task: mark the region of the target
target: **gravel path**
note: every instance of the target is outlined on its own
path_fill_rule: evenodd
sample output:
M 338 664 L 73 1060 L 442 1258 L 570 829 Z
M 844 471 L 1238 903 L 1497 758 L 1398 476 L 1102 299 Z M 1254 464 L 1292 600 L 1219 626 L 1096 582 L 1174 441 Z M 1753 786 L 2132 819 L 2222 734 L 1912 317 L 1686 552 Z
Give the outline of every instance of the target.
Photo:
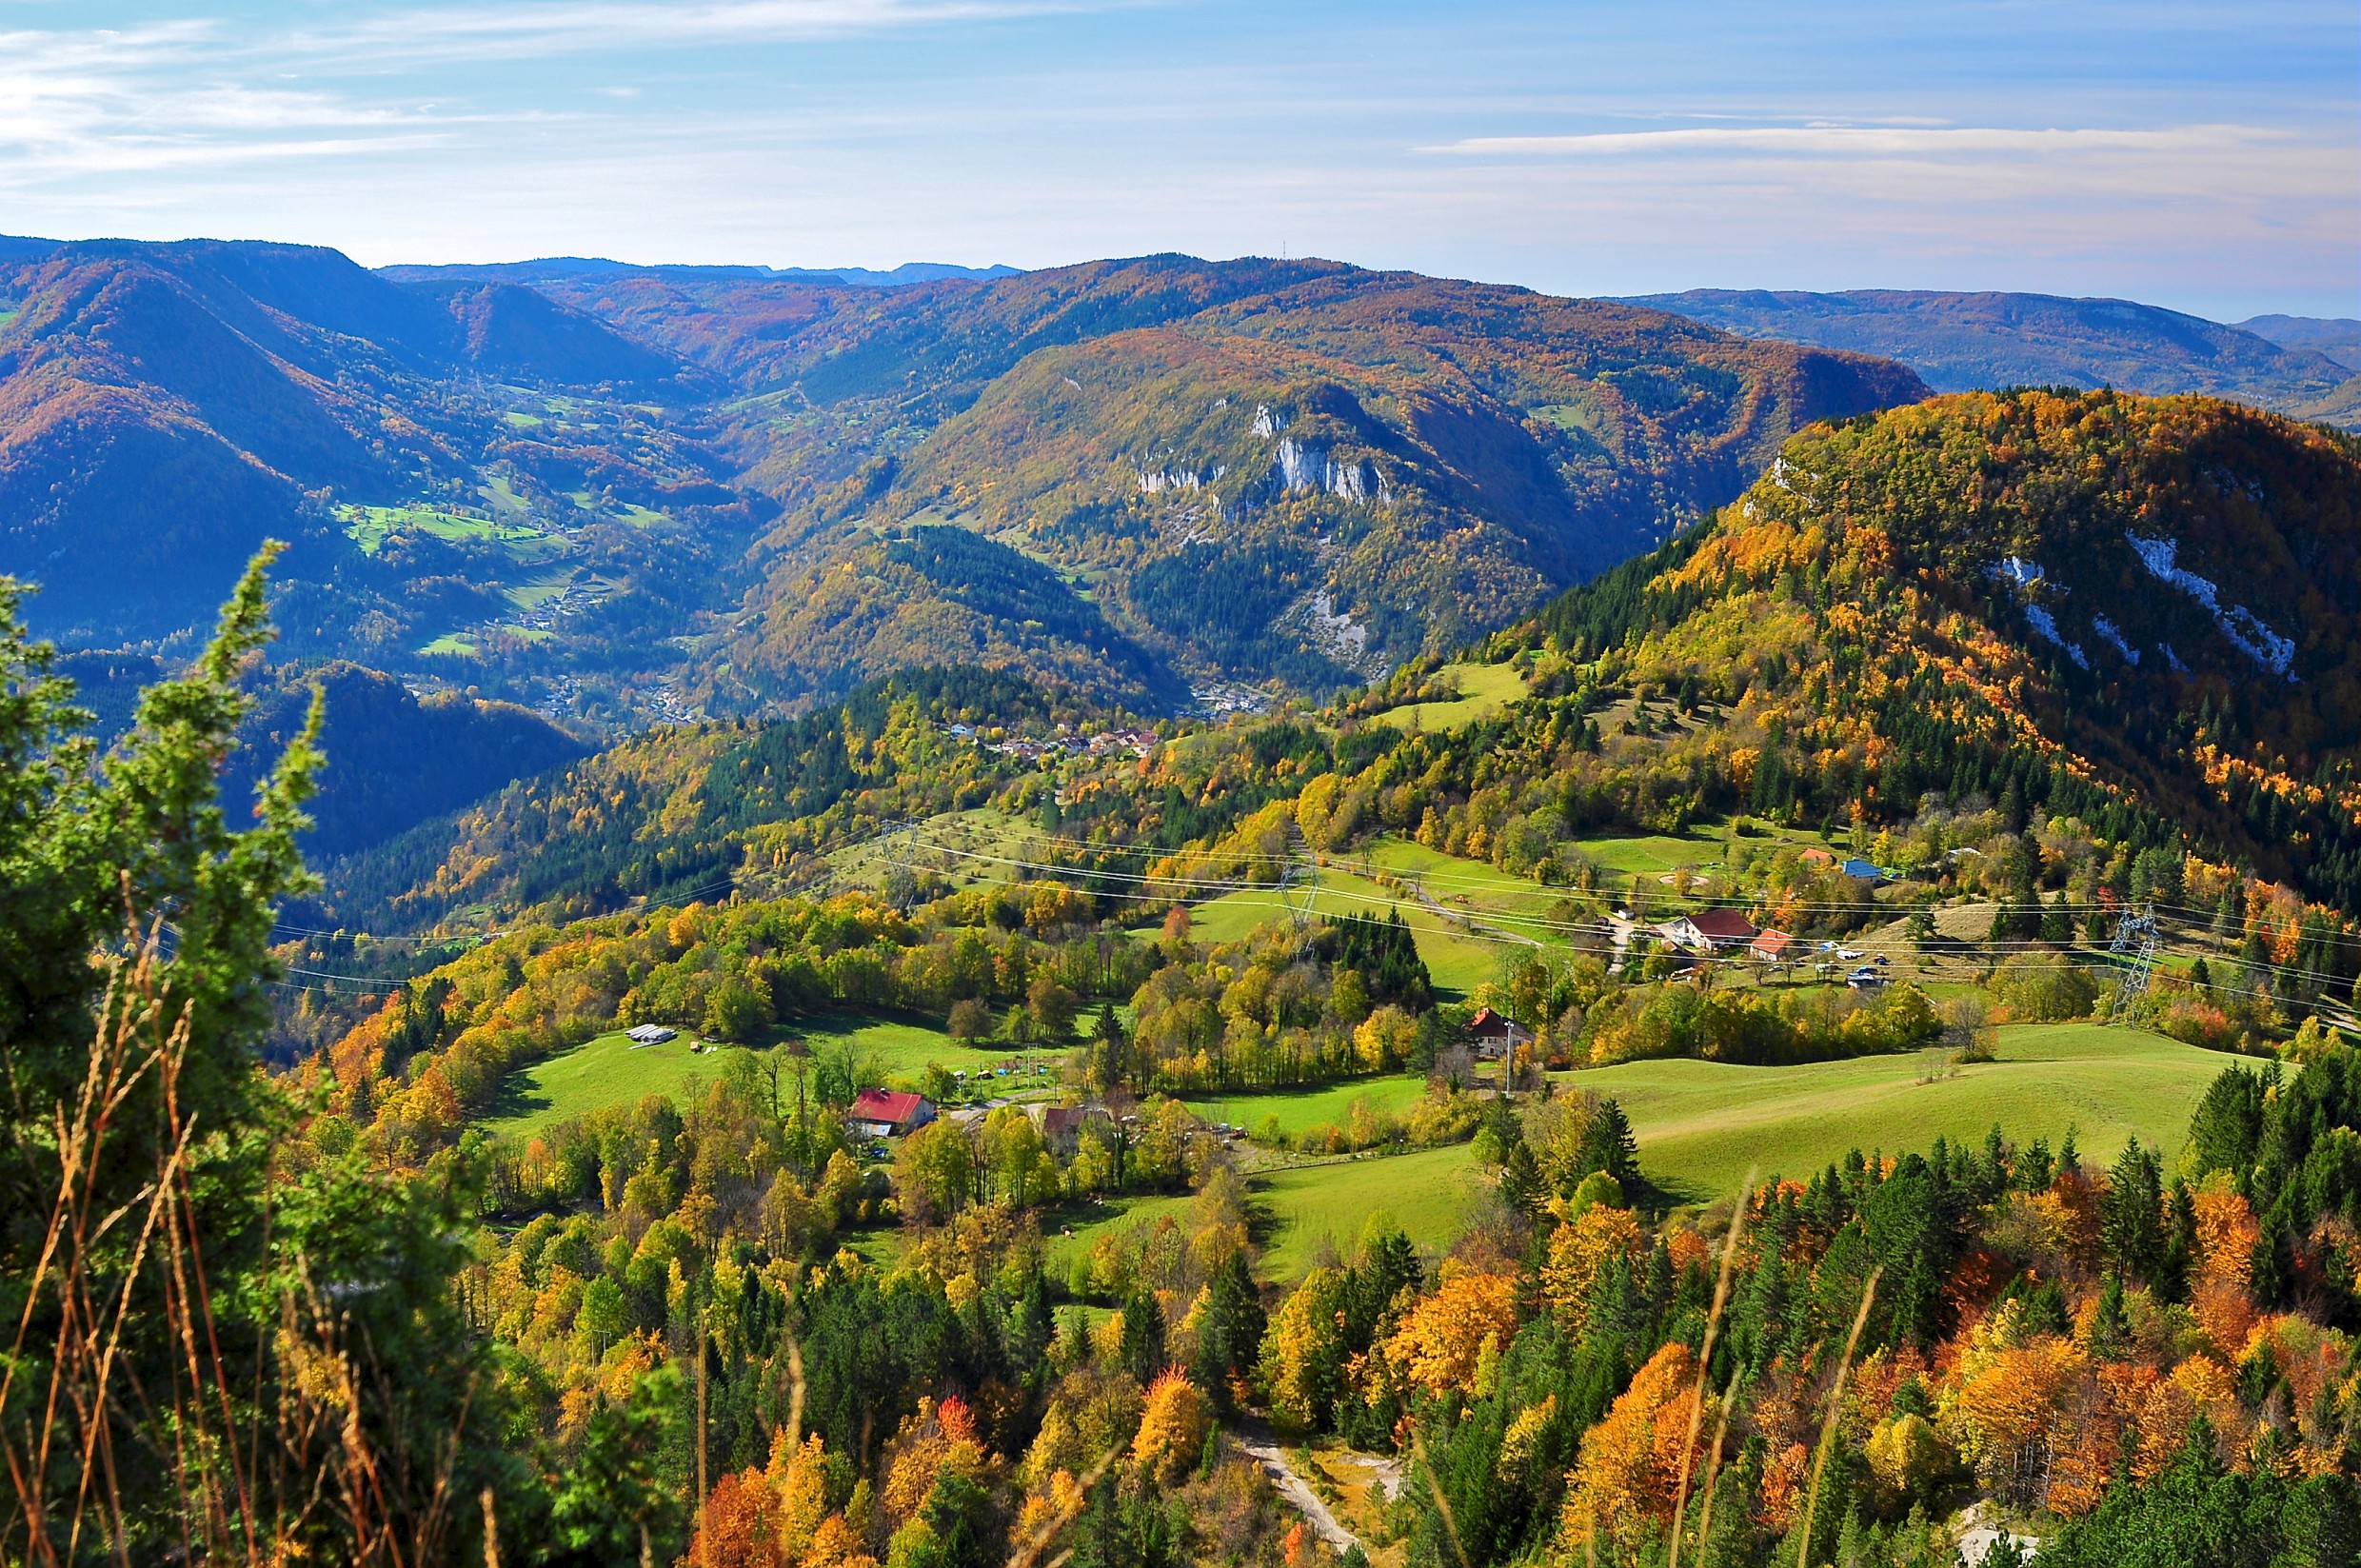
M 1236 1434 L 1239 1446 L 1258 1462 L 1280 1494 L 1303 1516 L 1322 1540 L 1340 1554 L 1361 1543 L 1339 1522 L 1302 1477 L 1294 1468 L 1286 1451 L 1261 1422 L 1242 1423 Z

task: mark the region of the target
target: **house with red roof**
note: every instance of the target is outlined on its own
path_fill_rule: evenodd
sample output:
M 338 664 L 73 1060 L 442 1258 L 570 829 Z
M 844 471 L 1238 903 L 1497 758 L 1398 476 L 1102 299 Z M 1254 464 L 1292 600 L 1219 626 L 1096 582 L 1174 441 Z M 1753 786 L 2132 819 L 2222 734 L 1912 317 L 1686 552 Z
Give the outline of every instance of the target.
M 1676 943 L 1694 951 L 1709 951 L 1748 946 L 1758 935 L 1758 928 L 1737 911 L 1726 908 L 1707 908 L 1673 922 L 1666 931 Z
M 916 1093 L 898 1093 L 867 1088 L 857 1096 L 848 1114 L 856 1130 L 868 1137 L 902 1137 L 935 1121 L 937 1108 L 923 1096 Z
M 1749 956 L 1759 962 L 1776 963 L 1787 962 L 1794 947 L 1795 940 L 1791 934 L 1767 928 L 1759 932 L 1749 944 Z

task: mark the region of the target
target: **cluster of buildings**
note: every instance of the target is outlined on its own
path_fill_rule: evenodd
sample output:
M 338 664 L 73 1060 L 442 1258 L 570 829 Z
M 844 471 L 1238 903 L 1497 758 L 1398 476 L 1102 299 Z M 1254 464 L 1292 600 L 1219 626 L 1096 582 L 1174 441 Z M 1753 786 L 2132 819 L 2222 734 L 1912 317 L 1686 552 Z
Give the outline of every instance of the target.
M 946 727 L 950 738 L 981 745 L 998 754 L 1031 762 L 1055 762 L 1070 757 L 1124 754 L 1143 757 L 1158 742 L 1155 733 L 1144 729 L 1127 728 L 1101 732 L 1086 737 L 1066 733 L 1045 738 L 1017 736 L 990 742 L 977 726 L 955 723 Z

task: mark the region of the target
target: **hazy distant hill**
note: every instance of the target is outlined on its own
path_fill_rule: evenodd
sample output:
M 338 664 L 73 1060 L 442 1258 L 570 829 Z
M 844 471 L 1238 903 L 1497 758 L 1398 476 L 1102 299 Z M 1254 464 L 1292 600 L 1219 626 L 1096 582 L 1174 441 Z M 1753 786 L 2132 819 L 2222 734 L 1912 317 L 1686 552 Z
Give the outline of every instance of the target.
M 1001 265 L 979 268 L 946 263 L 907 262 L 889 269 L 775 268 L 755 265 L 631 264 L 602 258 L 550 257 L 513 263 L 390 266 L 380 269 L 383 276 L 404 283 L 453 280 L 490 280 L 531 284 L 581 278 L 641 275 L 672 278 L 790 280 L 846 284 L 860 287 L 894 288 L 952 278 L 984 280 L 1015 275 L 1020 269 Z
M 697 562 L 713 539 L 713 507 L 739 506 L 739 532 L 753 520 L 693 424 L 647 412 L 647 401 L 695 407 L 714 387 L 673 359 L 525 286 L 466 281 L 400 286 L 322 248 L 201 241 L 169 244 L 20 242 L 0 264 L 0 569 L 39 585 L 25 608 L 36 628 L 76 644 L 140 645 L 171 653 L 201 633 L 254 546 L 270 535 L 298 546 L 281 566 L 284 653 L 443 669 L 475 683 L 460 654 L 533 639 L 551 604 L 620 621 L 599 643 L 629 645 L 652 616 L 613 612 L 639 586 Z M 665 539 L 680 524 L 695 527 L 694 540 Z M 440 637 L 454 652 L 419 658 Z
M 1828 293 L 1754 290 L 1701 289 L 1633 299 L 1749 335 L 1887 355 L 1909 365 L 1940 392 L 2028 385 L 2106 386 L 2151 394 L 2200 392 L 2304 414 L 2351 376 L 2351 369 L 2304 341 L 2281 339 L 2135 302 L 2014 293 L 1872 290 Z
M 2351 318 L 2321 318 L 2269 314 L 2234 324 L 2241 329 L 2286 347 L 2314 350 L 2334 360 L 2349 370 L 2361 374 L 2361 320 Z

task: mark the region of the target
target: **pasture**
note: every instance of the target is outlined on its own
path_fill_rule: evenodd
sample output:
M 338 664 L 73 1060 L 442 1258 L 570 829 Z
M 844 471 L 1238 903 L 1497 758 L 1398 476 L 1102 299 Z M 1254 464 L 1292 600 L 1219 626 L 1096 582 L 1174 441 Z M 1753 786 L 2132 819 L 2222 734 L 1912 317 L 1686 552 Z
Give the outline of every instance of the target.
M 1525 697 L 1530 686 L 1525 677 L 1506 663 L 1498 665 L 1457 664 L 1445 666 L 1443 673 L 1455 680 L 1459 694 L 1456 699 L 1405 705 L 1373 716 L 1369 722 L 1428 732 L 1454 730 L 1493 715 Z
M 718 1053 L 691 1053 L 691 1031 L 684 1031 L 672 1042 L 637 1048 L 618 1030 L 515 1072 L 481 1124 L 493 1131 L 521 1135 L 608 1106 L 632 1104 L 653 1093 L 680 1099 L 692 1077 L 709 1082 L 722 1074 L 727 1057 Z M 792 1038 L 820 1052 L 849 1046 L 865 1075 L 886 1082 L 913 1080 L 930 1063 L 973 1075 L 1009 1069 L 1006 1080 L 994 1078 L 996 1092 L 1012 1092 L 1022 1085 L 1054 1082 L 1063 1051 L 1041 1050 L 1029 1056 L 1014 1047 L 977 1047 L 955 1042 L 939 1028 L 906 1020 L 852 1013 L 832 1013 L 790 1022 L 773 1030 L 768 1050 Z M 1028 1062 L 1052 1068 L 1046 1077 L 1020 1072 Z
M 1500 947 L 1514 939 L 1469 934 L 1415 899 L 1396 895 L 1367 878 L 1334 867 L 1322 867 L 1312 878 L 1311 912 L 1321 917 L 1355 913 L 1385 918 L 1398 910 L 1413 931 L 1419 952 L 1438 988 L 1464 995 L 1493 976 Z M 1199 942 L 1220 943 L 1240 940 L 1260 923 L 1289 919 L 1290 912 L 1280 888 L 1240 889 L 1197 906 L 1192 910 L 1193 935 Z
M 2111 1162 L 2132 1136 L 2173 1158 L 2185 1141 L 2189 1115 L 2213 1079 L 2236 1060 L 2142 1032 L 2090 1023 L 2003 1026 L 1995 1062 L 1958 1067 L 1955 1075 L 1922 1083 L 1922 1062 L 1915 1053 L 1780 1067 L 1751 1067 L 1692 1060 L 1646 1062 L 1552 1075 L 1561 1087 L 1615 1097 L 1632 1121 L 1643 1173 L 1678 1201 L 1707 1201 L 1734 1190 L 1749 1169 L 1802 1180 L 1853 1150 L 1925 1151 L 1938 1136 L 1978 1144 L 1995 1123 L 2015 1143 L 2044 1137 L 2054 1152 L 2071 1127 L 2085 1161 Z
M 1397 1155 L 1364 1155 L 1267 1168 L 1251 1174 L 1247 1182 L 1263 1253 L 1261 1273 L 1283 1284 L 1300 1278 L 1329 1247 L 1349 1258 L 1370 1216 L 1383 1212 L 1432 1255 L 1447 1249 L 1464 1230 L 1481 1182 L 1470 1146 L 1459 1144 Z M 1045 1254 L 1052 1273 L 1061 1275 L 1102 1236 L 1167 1216 L 1185 1225 L 1192 1198 L 1185 1195 L 1121 1198 L 1101 1205 L 1087 1221 L 1052 1226 Z
M 498 545 L 510 559 L 520 562 L 539 561 L 566 550 L 565 543 L 529 525 L 499 522 L 424 505 L 392 506 L 351 505 L 337 509 L 346 534 L 367 555 L 377 555 L 388 539 L 405 530 L 415 529 L 450 542 L 479 541 Z
M 1379 1111 L 1399 1117 L 1424 1096 L 1425 1084 L 1421 1078 L 1398 1074 L 1384 1077 L 1360 1079 L 1312 1089 L 1221 1095 L 1193 1094 L 1179 1096 L 1200 1119 L 1214 1122 L 1227 1121 L 1255 1131 L 1269 1118 L 1276 1118 L 1281 1132 L 1292 1138 L 1319 1124 L 1345 1126 L 1355 1103 L 1366 1097 Z

